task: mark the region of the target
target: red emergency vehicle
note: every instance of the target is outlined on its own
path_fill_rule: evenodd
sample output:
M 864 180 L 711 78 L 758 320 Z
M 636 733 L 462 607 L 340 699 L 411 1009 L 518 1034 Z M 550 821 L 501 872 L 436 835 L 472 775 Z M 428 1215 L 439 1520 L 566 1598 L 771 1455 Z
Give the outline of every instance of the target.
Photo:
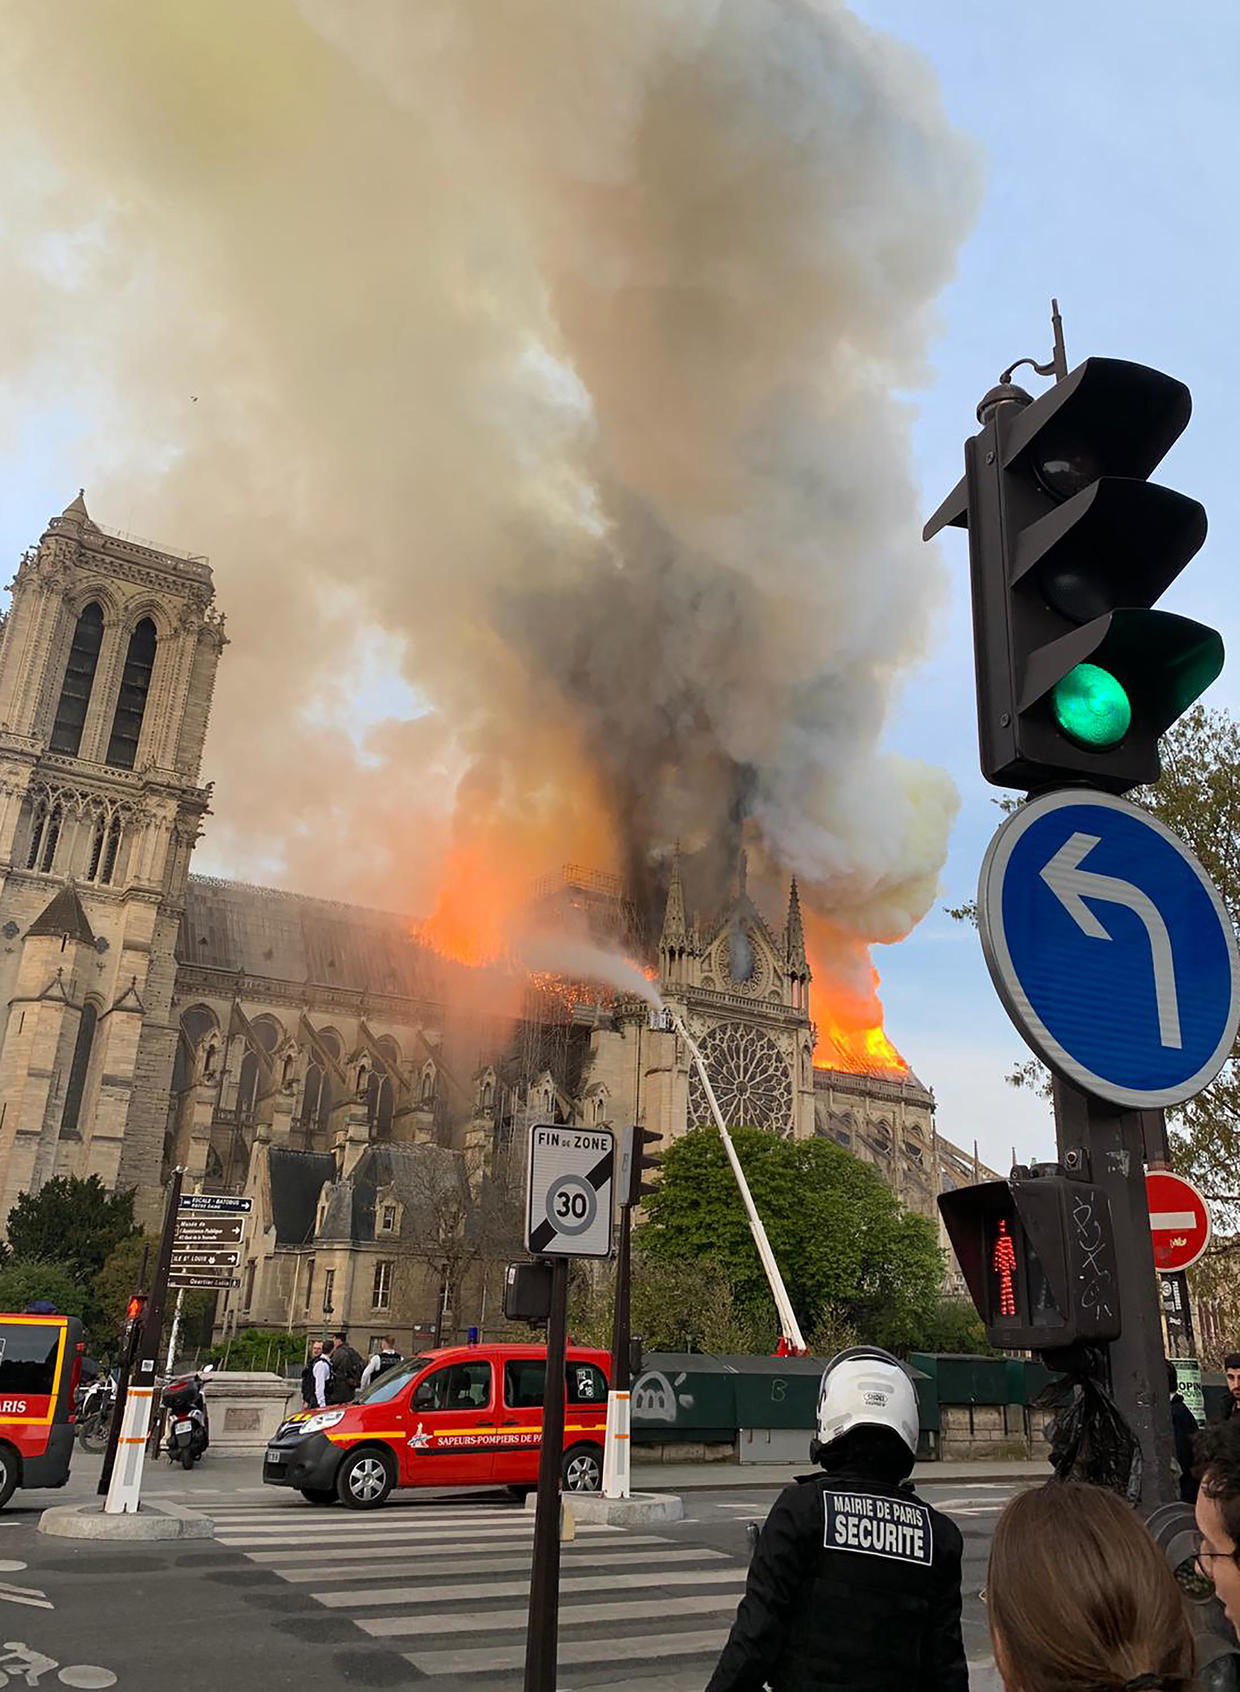
M 73 1408 L 83 1355 L 83 1332 L 80 1320 L 67 1316 L 0 1314 L 0 1507 L 7 1503 L 15 1488 L 57 1488 L 68 1481 L 74 1441 Z
M 384 1373 L 351 1404 L 298 1413 L 283 1424 L 265 1452 L 263 1481 L 296 1488 L 312 1503 L 342 1502 L 355 1509 L 378 1508 L 395 1487 L 504 1487 L 525 1494 L 536 1486 L 540 1454 L 546 1347 L 497 1344 L 446 1348 L 421 1354 Z M 601 1482 L 610 1358 L 605 1351 L 570 1346 L 567 1354 L 563 1484 L 567 1490 L 598 1490 Z

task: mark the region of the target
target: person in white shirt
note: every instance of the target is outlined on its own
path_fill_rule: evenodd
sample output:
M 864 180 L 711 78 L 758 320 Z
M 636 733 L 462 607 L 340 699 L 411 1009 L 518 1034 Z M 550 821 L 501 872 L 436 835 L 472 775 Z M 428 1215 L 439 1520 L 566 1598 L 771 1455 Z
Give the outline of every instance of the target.
M 330 1339 L 324 1339 L 320 1354 L 313 1364 L 312 1374 L 316 1406 L 322 1408 L 327 1406 L 327 1386 L 331 1373 L 331 1354 L 334 1348 L 334 1342 Z
M 382 1374 L 402 1362 L 402 1357 L 391 1336 L 386 1336 L 381 1340 L 379 1349 L 371 1357 L 362 1375 L 361 1388 L 363 1390 Z

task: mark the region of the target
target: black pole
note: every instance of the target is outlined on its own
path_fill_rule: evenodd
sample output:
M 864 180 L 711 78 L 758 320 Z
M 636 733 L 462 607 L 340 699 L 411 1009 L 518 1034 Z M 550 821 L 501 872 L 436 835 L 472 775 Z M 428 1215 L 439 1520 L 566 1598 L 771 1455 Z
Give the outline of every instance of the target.
M 155 1360 L 158 1354 L 184 1171 L 179 1166 L 174 1169 L 167 1196 L 164 1221 L 151 1290 L 142 1325 L 142 1338 L 138 1353 L 140 1375 L 153 1377 Z
M 631 1282 L 631 1208 L 626 1204 L 621 1207 L 615 1285 L 611 1377 L 611 1392 L 628 1392 L 631 1386 L 630 1354 L 631 1323 L 630 1312 Z
M 560 1557 L 560 1486 L 565 1422 L 568 1266 L 567 1257 L 552 1258 L 552 1279 L 543 1406 L 543 1428 L 536 1505 L 524 1683 L 524 1692 L 556 1692 L 558 1644 L 558 1612 Z
M 1109 1200 L 1113 1224 L 1122 1327 L 1120 1337 L 1108 1347 L 1111 1394 L 1139 1446 L 1142 1460 L 1140 1503 L 1145 1509 L 1178 1500 L 1178 1488 L 1173 1478 L 1169 1395 L 1167 1391 L 1164 1346 L 1145 1181 L 1147 1112 L 1115 1108 L 1056 1077 L 1053 1094 L 1060 1161 L 1104 1189 Z

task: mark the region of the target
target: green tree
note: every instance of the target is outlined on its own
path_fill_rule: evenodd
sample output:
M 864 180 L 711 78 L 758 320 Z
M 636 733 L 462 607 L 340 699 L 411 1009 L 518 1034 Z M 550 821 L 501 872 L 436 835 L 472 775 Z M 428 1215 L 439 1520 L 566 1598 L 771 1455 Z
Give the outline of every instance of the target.
M 0 1310 L 19 1314 L 34 1300 L 49 1300 L 59 1314 L 81 1317 L 85 1312 L 88 1296 L 69 1264 L 51 1259 L 27 1257 L 10 1261 L 0 1269 Z
M 761 1131 L 740 1129 L 732 1137 L 798 1318 L 808 1332 L 827 1320 L 846 1323 L 867 1341 L 905 1350 L 924 1328 L 937 1302 L 943 1261 L 932 1221 L 906 1211 L 876 1173 L 851 1154 L 827 1140 L 782 1140 Z M 654 1261 L 701 1261 L 716 1265 L 731 1287 L 741 1316 L 775 1337 L 769 1291 L 735 1181 L 717 1132 L 703 1127 L 680 1137 L 665 1154 L 660 1185 L 648 1203 L 648 1219 L 637 1232 L 642 1253 Z
M 246 1328 L 227 1341 L 216 1346 L 208 1354 L 209 1360 L 219 1365 L 226 1364 L 229 1370 L 243 1371 L 252 1370 L 281 1372 L 287 1363 L 301 1363 L 307 1352 L 307 1343 L 304 1336 L 279 1329 Z
M 968 1297 L 942 1296 L 911 1350 L 933 1353 L 947 1353 L 994 1356 L 999 1354 L 987 1341 L 982 1322 Z
M 12 1257 L 65 1262 L 83 1288 L 98 1274 L 115 1245 L 138 1230 L 134 1217 L 134 1190 L 109 1195 L 98 1177 L 55 1177 L 35 1193 L 22 1194 L 9 1213 L 6 1230 Z
M 660 1257 L 637 1251 L 633 1258 L 629 1328 L 634 1335 L 641 1335 L 645 1351 L 695 1351 L 723 1354 L 751 1353 L 771 1350 L 775 1332 L 767 1333 L 770 1321 L 756 1321 L 741 1309 L 725 1268 L 715 1260 Z M 590 1272 L 584 1265 L 570 1282 L 570 1330 L 576 1342 L 610 1348 L 614 1307 L 614 1269 Z

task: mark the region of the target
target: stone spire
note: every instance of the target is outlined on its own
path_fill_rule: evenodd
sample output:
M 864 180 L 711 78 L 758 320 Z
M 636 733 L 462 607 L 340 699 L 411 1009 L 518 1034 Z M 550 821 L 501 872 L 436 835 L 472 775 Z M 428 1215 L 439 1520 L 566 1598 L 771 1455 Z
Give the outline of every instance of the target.
M 785 958 L 790 971 L 806 979 L 810 978 L 810 973 L 805 945 L 804 931 L 796 880 L 794 876 L 791 881 L 785 929 Z
M 61 516 L 75 518 L 85 521 L 90 521 L 88 512 L 84 502 L 84 488 L 80 488 L 77 496 L 64 510 Z
M 680 862 L 679 843 L 674 854 L 660 945 L 664 948 L 686 946 L 688 936 Z

